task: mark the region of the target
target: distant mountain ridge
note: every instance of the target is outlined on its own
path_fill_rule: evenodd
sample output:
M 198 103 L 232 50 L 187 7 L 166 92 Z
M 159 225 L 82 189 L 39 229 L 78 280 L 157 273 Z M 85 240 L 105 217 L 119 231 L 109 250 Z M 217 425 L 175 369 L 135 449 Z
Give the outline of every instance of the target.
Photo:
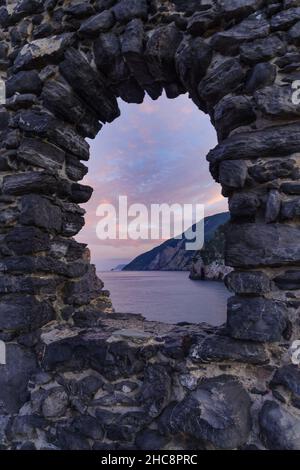
M 198 251 L 186 250 L 185 247 L 186 239 L 185 234 L 182 234 L 182 239 L 177 239 L 173 238 L 164 242 L 151 250 L 138 256 L 123 268 L 124 271 L 152 271 L 156 270 L 167 271 L 188 271 L 192 269 L 194 259 L 199 259 Z M 200 251 L 200 253 L 205 251 L 205 246 L 209 244 L 214 238 L 219 228 L 225 224 L 229 219 L 229 212 L 223 212 L 212 216 L 204 217 L 204 227 L 205 242 L 204 249 Z M 223 253 L 217 253 L 216 257 L 219 259 L 223 256 Z M 195 230 L 195 223 L 191 229 Z M 202 221 L 197 223 L 203 223 Z
M 124 264 L 119 264 L 110 270 L 113 271 L 122 271 L 126 265 L 127 264 L 122 263 Z

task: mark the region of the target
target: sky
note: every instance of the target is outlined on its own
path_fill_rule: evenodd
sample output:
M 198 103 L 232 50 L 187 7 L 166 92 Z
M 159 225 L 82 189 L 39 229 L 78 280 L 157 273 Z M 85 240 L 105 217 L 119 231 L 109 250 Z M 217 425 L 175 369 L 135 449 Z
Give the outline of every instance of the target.
M 216 133 L 208 117 L 197 108 L 187 95 L 183 95 L 171 101 L 164 95 L 155 102 L 146 96 L 143 104 L 138 105 L 119 102 L 121 116 L 111 124 L 106 124 L 93 141 L 89 140 L 91 151 L 91 157 L 88 163 L 89 172 L 82 182 L 93 187 L 94 191 L 91 200 L 82 206 L 86 211 L 86 225 L 76 237 L 78 241 L 88 244 L 91 251 L 92 259 L 98 270 L 109 270 L 119 264 L 125 264 L 138 255 L 160 244 L 166 237 L 161 236 L 159 240 L 135 240 L 129 239 L 101 240 L 97 237 L 96 228 L 102 218 L 96 211 L 99 204 L 112 204 L 118 210 L 119 196 L 128 196 L 128 205 L 142 203 L 150 210 L 151 204 L 203 204 L 205 216 L 228 210 L 227 200 L 222 197 L 220 187 L 211 177 L 206 156 L 209 150 L 217 144 Z M 145 216 L 140 224 L 147 228 L 152 221 Z M 117 219 L 117 229 L 125 230 L 121 220 Z

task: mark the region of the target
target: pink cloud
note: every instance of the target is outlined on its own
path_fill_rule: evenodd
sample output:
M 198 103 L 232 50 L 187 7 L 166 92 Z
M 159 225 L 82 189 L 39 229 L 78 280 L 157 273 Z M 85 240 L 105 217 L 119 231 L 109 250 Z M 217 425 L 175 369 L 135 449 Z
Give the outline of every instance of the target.
M 91 158 L 88 164 L 90 173 L 82 180 L 94 188 L 92 199 L 83 206 L 86 210 L 86 225 L 76 239 L 89 244 L 94 262 L 99 263 L 104 258 L 131 258 L 160 242 L 129 241 L 99 241 L 96 236 L 96 210 L 99 203 L 104 202 L 115 204 L 119 195 L 127 195 L 130 204 L 137 202 L 146 204 L 148 206 L 152 203 L 204 203 L 206 215 L 227 210 L 227 202 L 221 195 L 220 187 L 212 179 L 209 173 L 208 164 L 205 157 L 209 150 L 216 145 L 216 135 L 208 117 L 201 113 L 187 96 L 182 96 L 174 100 L 167 100 L 165 96 L 153 103 L 148 97 L 141 106 L 121 103 L 121 117 L 113 123 L 104 127 L 94 141 L 90 141 L 91 147 Z

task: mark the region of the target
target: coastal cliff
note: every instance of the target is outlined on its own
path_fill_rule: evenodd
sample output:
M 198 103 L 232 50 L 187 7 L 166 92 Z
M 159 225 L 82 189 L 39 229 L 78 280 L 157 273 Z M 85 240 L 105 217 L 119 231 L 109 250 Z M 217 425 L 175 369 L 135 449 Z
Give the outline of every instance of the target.
M 225 265 L 224 257 L 225 243 L 226 223 L 219 226 L 216 230 L 212 238 L 206 242 L 203 249 L 195 253 L 190 270 L 190 279 L 195 280 L 218 280 L 222 281 L 227 274 L 232 271 L 231 267 Z
M 201 251 L 185 250 L 186 236 L 184 232 L 180 239 L 172 238 L 151 250 L 138 256 L 122 270 L 129 271 L 191 271 L 190 279 L 223 279 L 222 273 L 227 269 L 224 264 L 224 234 L 221 228 L 229 220 L 229 213 L 225 212 L 204 218 L 205 245 Z M 195 230 L 195 225 L 192 229 Z

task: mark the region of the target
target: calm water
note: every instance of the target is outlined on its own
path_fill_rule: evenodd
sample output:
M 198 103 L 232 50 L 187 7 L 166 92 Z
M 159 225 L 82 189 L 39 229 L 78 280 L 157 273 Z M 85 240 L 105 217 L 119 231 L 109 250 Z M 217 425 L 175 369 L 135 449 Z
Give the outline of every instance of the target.
M 123 312 L 140 313 L 150 320 L 162 321 L 168 323 L 175 323 L 185 321 L 193 323 L 206 322 L 216 326 L 224 323 L 226 316 L 226 302 L 229 294 L 222 283 L 209 281 L 190 281 L 187 272 L 103 272 L 98 274 L 105 283 L 105 288 L 110 290 L 115 311 Z

